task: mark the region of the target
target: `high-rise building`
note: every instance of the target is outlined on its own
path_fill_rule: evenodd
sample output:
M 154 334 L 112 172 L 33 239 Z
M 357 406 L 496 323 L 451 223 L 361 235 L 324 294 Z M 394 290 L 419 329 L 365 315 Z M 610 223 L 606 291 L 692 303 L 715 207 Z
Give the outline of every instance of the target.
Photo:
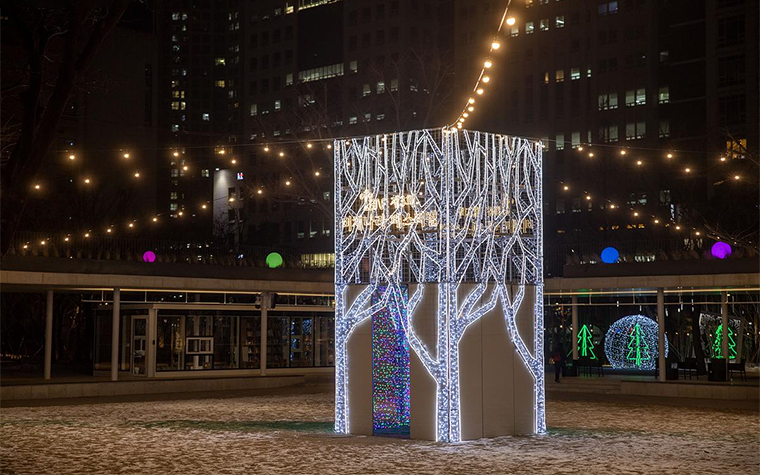
M 165 234 L 177 237 L 200 239 L 212 237 L 213 224 L 213 172 L 220 164 L 221 157 L 230 156 L 242 144 L 243 122 L 243 32 L 245 24 L 241 2 L 234 0 L 217 1 L 205 0 L 174 0 L 162 2 L 158 11 L 160 42 L 159 56 L 161 67 L 159 74 L 159 120 L 162 136 L 162 154 L 159 158 L 158 211 Z
M 241 42 L 241 108 L 244 113 L 244 147 L 238 147 L 219 164 L 214 179 L 214 219 L 217 236 L 225 235 L 237 243 L 294 247 L 316 265 L 329 264 L 334 224 L 332 206 L 332 145 L 334 138 L 444 125 L 444 112 L 450 103 L 450 85 L 454 70 L 450 57 L 450 1 L 413 1 L 301 0 L 293 3 L 270 0 L 244 3 L 245 40 Z
M 544 190 L 546 242 L 568 243 L 631 240 L 690 235 L 673 233 L 677 224 L 699 236 L 695 213 L 714 208 L 717 203 L 742 200 L 738 196 L 753 195 L 752 174 L 751 156 L 758 157 L 758 2 L 746 0 L 677 1 L 633 0 L 607 1 L 551 0 L 512 0 L 509 16 L 516 19 L 514 26 L 506 25 L 499 37 L 504 46 L 494 53 L 494 65 L 487 91 L 466 124 L 471 127 L 534 137 L 545 142 Z M 500 20 L 504 5 L 490 1 L 462 0 L 456 1 L 457 63 L 464 73 L 457 82 L 471 89 Z

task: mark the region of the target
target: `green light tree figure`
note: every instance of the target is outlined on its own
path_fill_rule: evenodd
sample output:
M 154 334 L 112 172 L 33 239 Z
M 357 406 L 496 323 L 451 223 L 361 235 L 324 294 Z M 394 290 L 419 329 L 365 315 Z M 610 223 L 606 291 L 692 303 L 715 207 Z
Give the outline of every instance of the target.
M 720 324 L 716 330 L 716 337 L 713 343 L 712 349 L 714 358 L 719 359 L 723 358 L 722 350 L 722 346 L 723 332 L 722 324 Z M 736 347 L 735 334 L 729 324 L 728 331 L 728 346 L 730 359 L 735 359 L 737 356 Z
M 633 362 L 638 367 L 642 367 L 642 362 L 647 361 L 651 358 L 649 352 L 649 348 L 644 337 L 643 337 L 640 325 L 637 323 L 632 329 L 630 334 L 628 346 L 629 351 L 626 358 L 627 360 Z
M 592 340 L 592 335 L 589 329 L 586 325 L 583 325 L 580 330 L 578 334 L 578 349 L 580 356 L 590 358 L 592 361 L 597 359 L 593 350 L 595 346 Z

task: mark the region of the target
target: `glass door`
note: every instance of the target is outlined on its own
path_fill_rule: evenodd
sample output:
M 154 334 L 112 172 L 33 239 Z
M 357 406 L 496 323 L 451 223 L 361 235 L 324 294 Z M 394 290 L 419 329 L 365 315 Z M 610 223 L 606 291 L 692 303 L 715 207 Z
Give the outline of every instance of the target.
M 132 345 L 131 364 L 132 375 L 146 375 L 146 360 L 147 338 L 147 325 L 148 320 L 147 316 L 132 316 L 131 325 Z

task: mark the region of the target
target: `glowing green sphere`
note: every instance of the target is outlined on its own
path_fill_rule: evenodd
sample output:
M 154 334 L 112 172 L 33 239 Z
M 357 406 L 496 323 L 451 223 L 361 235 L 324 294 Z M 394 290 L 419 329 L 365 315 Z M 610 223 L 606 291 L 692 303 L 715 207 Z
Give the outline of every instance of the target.
M 282 256 L 279 253 L 273 252 L 268 254 L 266 258 L 266 263 L 269 268 L 276 268 L 282 266 L 283 262 Z

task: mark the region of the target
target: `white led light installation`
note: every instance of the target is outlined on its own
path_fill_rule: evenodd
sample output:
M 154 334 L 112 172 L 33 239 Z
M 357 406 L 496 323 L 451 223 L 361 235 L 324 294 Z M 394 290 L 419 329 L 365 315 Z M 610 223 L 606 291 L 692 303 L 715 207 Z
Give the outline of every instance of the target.
M 334 142 L 335 170 L 336 228 L 335 232 L 336 410 L 335 431 L 349 433 L 349 420 L 346 342 L 356 326 L 385 306 L 406 306 L 401 322 L 411 347 L 437 384 L 437 441 L 461 441 L 459 370 L 459 344 L 468 326 L 501 304 L 508 332 L 523 363 L 533 377 L 535 400 L 535 432 L 545 432 L 543 357 L 543 322 L 541 145 L 534 140 L 450 128 L 379 135 Z M 437 292 L 435 347 L 426 346 L 412 323 L 424 292 Z M 518 331 L 515 317 L 526 293 L 526 286 L 535 286 L 532 341 L 525 342 Z M 349 301 L 347 290 L 350 285 L 364 286 L 357 296 Z M 380 287 L 386 287 L 382 300 L 372 303 L 372 294 Z M 463 283 L 471 290 L 462 297 L 458 292 Z M 402 298 L 402 287 L 409 287 L 408 299 Z

